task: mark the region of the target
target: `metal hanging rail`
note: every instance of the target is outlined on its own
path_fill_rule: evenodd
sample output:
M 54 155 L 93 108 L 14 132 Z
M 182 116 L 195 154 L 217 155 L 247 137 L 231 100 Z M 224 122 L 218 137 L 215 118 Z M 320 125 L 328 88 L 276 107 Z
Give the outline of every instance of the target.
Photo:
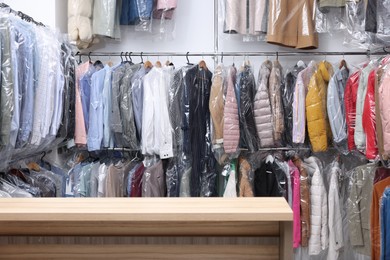
M 247 56 L 290 56 L 294 57 L 297 56 L 301 57 L 302 56 L 362 56 L 381 55 L 385 55 L 390 54 L 385 48 L 383 50 L 377 51 L 370 51 L 342 52 L 332 52 L 320 51 L 306 52 L 302 51 L 292 52 L 287 51 L 279 52 L 214 52 L 77 52 L 75 56 L 88 56 L 86 57 L 95 56 L 119 56 L 126 57 L 139 56 L 143 57 L 150 56 L 179 56 L 183 57 L 196 56 L 200 57 L 204 56 L 213 57 L 224 57 Z

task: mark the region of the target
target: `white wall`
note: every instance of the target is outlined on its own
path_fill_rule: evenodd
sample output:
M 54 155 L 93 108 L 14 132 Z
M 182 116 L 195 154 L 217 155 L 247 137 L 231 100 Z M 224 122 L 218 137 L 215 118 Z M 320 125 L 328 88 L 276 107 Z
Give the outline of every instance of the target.
M 113 52 L 127 51 L 140 52 L 214 52 L 214 1 L 210 0 L 179 0 L 178 6 L 175 16 L 175 23 L 174 40 L 158 41 L 155 36 L 144 32 L 135 32 L 133 26 L 121 26 L 122 37 L 120 41 L 111 39 L 104 39 L 98 44 L 92 47 L 90 51 Z M 67 19 L 67 0 L 36 0 L 32 1 L 20 0 L 5 0 L 4 2 L 10 5 L 14 9 L 22 11 L 31 16 L 35 19 L 53 27 L 59 27 L 63 33 L 66 31 Z M 243 42 L 242 37 L 238 36 L 227 35 L 219 32 L 219 51 L 221 52 L 278 51 L 294 51 L 294 49 L 286 48 L 262 42 Z M 325 34 L 320 36 L 319 47 L 318 51 L 363 51 L 358 49 L 353 49 L 343 46 L 343 34 L 337 34 L 333 35 Z M 291 66 L 296 62 L 297 58 L 279 57 L 280 61 L 285 68 Z M 342 57 L 329 57 L 305 57 L 304 61 L 308 62 L 312 58 L 319 60 L 326 59 L 336 64 Z M 250 59 L 256 72 L 265 57 L 251 57 Z M 186 63 L 185 58 L 176 57 L 172 57 L 175 65 L 180 66 Z M 367 57 L 345 57 L 347 61 L 351 61 L 355 63 L 365 60 Z M 233 62 L 233 58 L 224 57 L 224 64 L 230 64 Z M 209 66 L 213 67 L 213 62 L 210 58 L 204 57 Z M 235 57 L 235 63 L 238 64 L 243 60 L 243 57 Z M 195 57 L 189 60 L 194 63 L 197 62 L 200 58 Z M 164 61 L 167 57 L 159 57 Z M 102 58 L 103 61 L 110 57 Z M 219 24 L 220 32 L 222 24 Z M 158 58 L 150 58 L 153 61 Z M 135 62 L 140 59 L 134 58 Z M 119 59 L 111 58 L 114 61 Z
M 2 2 L 9 5 L 13 10 L 20 11 L 30 16 L 35 20 L 44 24 L 51 27 L 60 29 L 61 32 L 66 33 L 67 31 L 67 0 L 34 0 L 30 1 L 26 0 L 3 0 Z

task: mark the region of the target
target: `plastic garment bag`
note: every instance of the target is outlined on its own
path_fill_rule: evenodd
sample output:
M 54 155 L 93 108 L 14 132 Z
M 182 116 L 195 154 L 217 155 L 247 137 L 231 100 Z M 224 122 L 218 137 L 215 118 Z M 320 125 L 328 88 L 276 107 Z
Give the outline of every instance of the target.
M 93 23 L 92 21 L 93 34 L 99 35 L 106 36 L 111 38 L 120 39 L 120 31 L 119 24 L 121 5 L 122 1 L 110 0 L 94 0 L 93 7 Z
M 314 0 L 269 0 L 269 15 L 267 35 L 267 42 L 292 47 L 303 49 L 312 48 L 318 48 L 318 37 L 314 30 L 315 30 L 315 20 L 314 22 L 315 14 L 315 7 Z
M 68 30 L 70 39 L 72 42 L 76 42 L 77 47 L 81 49 L 85 49 L 89 47 L 93 44 L 93 37 L 92 22 L 93 8 L 94 0 L 68 0 Z
M 260 67 L 258 79 L 257 88 L 254 99 L 254 114 L 256 126 L 257 134 L 259 139 L 259 143 L 260 147 L 274 147 L 274 138 L 273 121 L 272 110 L 271 106 L 268 85 L 269 87 L 269 77 L 271 73 L 272 65 L 271 61 L 267 60 Z
M 346 0 L 319 0 L 316 5 L 315 22 L 315 28 L 316 32 L 321 33 L 329 33 L 331 34 L 346 29 L 345 14 L 345 6 Z
M 370 33 L 366 32 L 365 24 L 366 12 L 365 1 L 361 0 L 355 1 L 357 0 L 351 0 L 346 2 L 346 23 L 347 33 L 344 40 L 344 44 L 348 46 L 354 47 L 358 47 L 366 49 L 370 46 L 372 40 L 370 38 Z
M 240 73 L 239 81 L 237 83 L 240 89 L 240 103 L 239 107 L 240 119 L 240 148 L 247 149 L 252 152 L 258 150 L 258 137 L 256 131 L 256 125 L 253 111 L 255 93 L 256 89 L 255 80 L 252 69 L 251 65 L 245 65 L 242 69 Z
M 292 142 L 293 120 L 293 107 L 292 107 L 297 77 L 300 71 L 301 71 L 305 68 L 305 64 L 300 60 L 297 65 L 287 71 L 284 80 L 284 82 L 281 86 L 281 94 L 283 105 L 284 124 L 285 130 L 284 129 L 283 140 L 286 146 L 292 146 Z

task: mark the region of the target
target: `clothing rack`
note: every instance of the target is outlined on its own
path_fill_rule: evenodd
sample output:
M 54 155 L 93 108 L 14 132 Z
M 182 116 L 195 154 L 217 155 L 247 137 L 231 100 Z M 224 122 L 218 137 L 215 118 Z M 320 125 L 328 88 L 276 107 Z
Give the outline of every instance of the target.
M 35 20 L 30 16 L 20 11 L 13 10 L 10 6 L 4 3 L 0 3 L 0 8 L 5 8 L 9 9 L 9 13 L 11 13 L 15 15 L 15 16 L 19 16 L 21 19 L 31 23 L 33 23 L 38 26 L 42 26 L 44 27 L 46 26 L 42 23 Z
M 127 57 L 138 56 L 142 57 L 149 56 L 163 56 L 192 57 L 196 56 L 199 57 L 207 56 L 210 57 L 222 57 L 249 56 L 277 56 L 275 57 L 284 56 L 293 56 L 291 57 L 300 56 L 361 56 L 382 55 L 386 55 L 390 53 L 385 46 L 383 49 L 351 52 L 337 52 L 315 51 L 303 52 L 305 51 L 288 52 L 290 51 L 276 52 L 122 52 L 77 52 L 75 56 L 86 56 L 90 58 L 92 56 L 104 56 L 102 57 L 111 56 Z

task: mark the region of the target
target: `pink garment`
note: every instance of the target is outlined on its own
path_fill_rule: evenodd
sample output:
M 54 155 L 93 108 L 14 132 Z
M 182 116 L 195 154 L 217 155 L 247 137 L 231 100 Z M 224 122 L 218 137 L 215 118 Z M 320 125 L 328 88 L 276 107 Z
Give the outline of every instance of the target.
M 291 179 L 292 177 L 292 193 L 293 199 L 292 203 L 293 217 L 293 248 L 297 248 L 300 246 L 301 238 L 301 230 L 300 209 L 300 174 L 298 169 L 290 159 L 288 163 Z
M 379 88 L 379 104 L 382 123 L 383 140 L 384 150 L 384 151 L 386 155 L 390 154 L 390 114 L 389 112 L 390 108 L 390 104 L 389 100 L 390 98 L 390 68 L 386 68 L 384 75 L 382 76 L 382 80 L 380 85 Z
M 74 137 L 76 146 L 77 145 L 82 145 L 82 146 L 86 145 L 87 141 L 86 129 L 85 128 L 84 117 L 82 107 L 79 82 L 82 76 L 87 72 L 90 65 L 90 63 L 89 62 L 85 62 L 76 68 L 76 84 L 75 95 L 76 93 L 75 102 L 75 137 Z
M 177 4 L 177 0 L 157 0 L 156 6 L 154 11 L 153 12 L 153 18 L 156 19 L 168 19 L 168 20 L 172 19 L 175 8 L 176 10 Z
M 239 138 L 240 134 L 239 125 L 238 106 L 234 88 L 235 83 L 236 73 L 237 72 L 235 67 L 231 67 L 228 74 L 227 81 L 227 91 L 225 101 L 224 115 L 223 136 L 224 144 L 223 142 L 225 153 L 236 153 L 239 143 Z

